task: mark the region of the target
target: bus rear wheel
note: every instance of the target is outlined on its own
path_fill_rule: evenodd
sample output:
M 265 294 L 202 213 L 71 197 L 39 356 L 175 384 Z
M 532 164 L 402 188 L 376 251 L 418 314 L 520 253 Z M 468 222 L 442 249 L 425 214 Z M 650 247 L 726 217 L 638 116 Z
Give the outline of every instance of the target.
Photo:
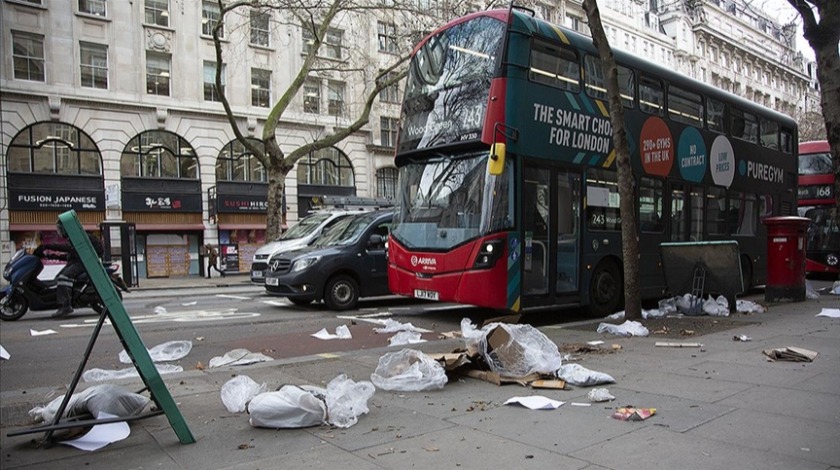
M 623 288 L 623 282 L 621 273 L 618 266 L 614 261 L 608 260 L 604 260 L 597 265 L 594 271 L 590 282 L 589 291 L 589 304 L 587 308 L 590 315 L 594 317 L 603 317 L 615 313 L 621 304 Z

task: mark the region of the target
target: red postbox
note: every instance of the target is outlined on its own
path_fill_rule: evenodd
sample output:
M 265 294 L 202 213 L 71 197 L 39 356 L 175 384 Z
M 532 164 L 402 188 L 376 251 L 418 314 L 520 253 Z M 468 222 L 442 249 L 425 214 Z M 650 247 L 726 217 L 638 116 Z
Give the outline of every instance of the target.
M 786 301 L 803 301 L 806 297 L 805 275 L 807 230 L 810 222 L 808 218 L 789 216 L 764 218 L 763 222 L 767 227 L 767 279 L 765 289 L 765 300 L 769 302 Z

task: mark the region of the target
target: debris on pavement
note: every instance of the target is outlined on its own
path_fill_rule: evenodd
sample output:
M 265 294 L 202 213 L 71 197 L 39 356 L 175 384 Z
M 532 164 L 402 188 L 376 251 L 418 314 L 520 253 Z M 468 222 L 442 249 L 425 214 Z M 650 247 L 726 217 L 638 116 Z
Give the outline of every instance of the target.
M 421 338 L 421 334 L 417 332 L 411 331 L 400 331 L 395 335 L 389 338 L 389 346 L 399 346 L 427 342 L 427 340 Z
M 192 342 L 188 340 L 183 340 L 179 341 L 171 341 L 160 344 L 152 348 L 147 350 L 153 362 L 165 362 L 178 360 L 188 355 L 192 347 Z M 126 364 L 131 364 L 132 360 L 124 349 L 119 355 L 120 362 Z
M 402 331 L 410 331 L 420 333 L 431 333 L 434 331 L 414 326 L 412 323 L 402 323 L 389 318 L 388 319 L 376 321 L 384 326 L 378 328 L 373 328 L 374 332 L 382 334 L 385 333 L 394 333 Z
M 566 387 L 566 381 L 559 379 L 538 379 L 533 381 L 529 384 L 532 388 L 543 389 L 547 389 L 564 390 Z
M 101 413 L 108 413 L 117 417 L 127 417 L 140 414 L 146 406 L 150 403 L 150 399 L 142 395 L 130 392 L 116 385 L 108 384 L 101 384 L 92 386 L 71 396 L 64 412 L 63 418 L 72 417 L 89 414 L 96 417 Z M 62 394 L 45 406 L 36 406 L 29 411 L 29 415 L 37 422 L 52 423 L 64 397 Z
M 803 362 L 812 362 L 817 357 L 818 353 L 804 348 L 794 347 L 784 347 L 765 350 L 763 352 L 769 359 L 771 361 L 780 361 Z
M 47 335 L 56 334 L 58 333 L 54 330 L 50 329 L 39 331 L 32 329 L 30 329 L 30 335 L 33 336 L 40 336 Z
M 130 434 L 130 428 L 126 421 L 94 425 L 84 436 L 75 439 L 60 441 L 60 443 L 82 450 L 89 451 L 96 451 L 112 443 L 126 439 Z M 108 413 L 102 412 L 97 415 L 97 419 L 104 419 L 117 418 L 117 416 Z
M 248 376 L 240 375 L 229 380 L 222 386 L 220 394 L 223 403 L 228 411 L 234 413 L 244 412 L 247 408 L 248 402 L 258 394 L 266 392 L 267 388 L 265 383 L 259 384 Z
M 733 341 L 748 342 L 752 341 L 752 338 L 746 335 L 734 335 L 733 337 Z
M 247 349 L 241 348 L 243 349 L 235 349 L 228 352 L 223 356 L 217 356 L 212 358 L 209 362 L 209 367 L 212 368 L 226 366 L 231 366 L 246 365 L 261 362 L 271 361 L 274 359 L 261 353 L 252 352 Z
M 0 359 L 4 360 L 8 360 L 10 359 L 10 355 L 8 351 L 0 345 Z
M 645 420 L 657 413 L 655 408 L 643 408 L 623 407 L 618 409 L 613 413 L 612 418 L 624 421 L 640 421 Z
M 767 308 L 755 302 L 749 300 L 745 300 L 737 299 L 736 302 L 736 309 L 738 313 L 747 314 L 762 313 L 766 312 Z
M 335 334 L 330 334 L 326 328 L 323 328 L 310 336 L 323 340 L 342 339 L 352 339 L 352 335 L 349 329 L 346 325 L 340 325 L 336 327 Z
M 532 396 L 518 396 L 512 397 L 505 401 L 502 405 L 519 405 L 534 410 L 553 410 L 558 408 L 564 404 L 565 402 L 555 400 L 542 396 L 534 395 Z
M 463 375 L 485 381 L 499 386 L 507 384 L 518 384 L 524 387 L 541 378 L 542 375 L 535 373 L 530 374 L 526 376 L 509 376 L 486 370 L 474 369 L 469 369 L 463 372 Z
M 371 375 L 371 382 L 379 388 L 384 390 L 399 391 L 420 391 L 436 389 L 442 389 L 448 380 L 446 373 L 442 365 L 421 351 L 410 349 L 403 349 L 400 351 L 390 352 L 380 357 L 377 367 Z
M 167 313 L 167 309 L 164 307 L 162 306 L 158 306 L 153 309 L 154 314 L 159 315 L 166 315 Z
M 655 347 L 683 348 L 702 348 L 704 344 L 693 342 L 688 343 L 674 342 L 656 342 Z
M 502 323 L 491 323 L 477 330 L 468 318 L 463 318 L 461 324 L 468 351 L 477 351 L 492 371 L 502 375 L 517 377 L 526 376 L 533 373 L 550 374 L 557 370 L 562 364 L 562 359 L 557 345 L 542 332 L 530 325 L 526 324 L 515 325 Z
M 125 379 L 128 378 L 139 377 L 139 373 L 135 367 L 123 368 L 125 369 L 114 370 L 95 368 L 85 371 L 82 376 L 83 381 L 88 382 L 101 382 Z M 177 365 L 163 364 L 154 364 L 159 374 L 166 374 L 183 372 L 183 367 Z
M 829 293 L 833 295 L 840 295 L 840 280 L 837 280 L 833 285 Z
M 613 400 L 616 398 L 611 394 L 607 388 L 596 388 L 589 391 L 587 395 L 587 398 L 594 402 L 604 402 Z
M 622 336 L 636 336 L 643 337 L 649 335 L 649 330 L 639 322 L 630 320 L 626 320 L 622 325 L 617 325 L 606 323 L 600 323 L 597 329 L 597 333 L 604 333 Z
M 357 423 L 358 417 L 369 412 L 367 403 L 375 393 L 375 387 L 371 382 L 365 381 L 354 382 L 344 374 L 340 374 L 327 384 L 325 399 L 328 413 L 328 424 L 342 428 L 348 428 Z
M 840 309 L 822 308 L 821 312 L 815 316 L 821 317 L 820 316 L 824 317 L 835 318 L 840 318 Z
M 556 372 L 556 376 L 561 379 L 572 385 L 583 386 L 589 386 L 607 383 L 615 383 L 615 379 L 608 374 L 591 370 L 578 364 L 567 364 L 560 367 Z

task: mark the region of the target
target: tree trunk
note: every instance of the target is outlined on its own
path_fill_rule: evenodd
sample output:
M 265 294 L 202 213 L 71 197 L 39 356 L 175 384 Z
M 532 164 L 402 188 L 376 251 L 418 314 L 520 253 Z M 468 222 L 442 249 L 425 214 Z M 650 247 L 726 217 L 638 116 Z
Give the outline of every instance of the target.
M 625 304 L 625 318 L 632 319 L 641 318 L 641 300 L 638 282 L 639 264 L 639 254 L 635 204 L 634 179 L 630 159 L 630 155 L 624 123 L 624 114 L 621 100 L 616 63 L 601 21 L 597 0 L 583 0 L 583 6 L 586 12 L 593 41 L 599 53 L 605 74 L 609 103 L 609 111 L 612 128 L 617 171 L 622 231 L 622 243 Z
M 283 218 L 283 205 L 285 189 L 285 180 L 289 170 L 283 168 L 282 161 L 282 157 L 273 156 L 269 158 L 270 166 L 266 168 L 268 179 L 268 187 L 267 194 L 268 202 L 267 206 L 266 233 L 266 242 L 271 241 L 277 238 L 282 232 Z

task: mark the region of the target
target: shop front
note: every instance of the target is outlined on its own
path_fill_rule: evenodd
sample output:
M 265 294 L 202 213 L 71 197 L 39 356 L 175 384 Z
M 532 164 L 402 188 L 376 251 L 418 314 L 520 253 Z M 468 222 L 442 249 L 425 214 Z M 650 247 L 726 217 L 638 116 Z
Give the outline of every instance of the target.
M 256 182 L 218 181 L 216 186 L 210 188 L 208 192 L 211 224 L 216 222 L 218 230 L 218 245 L 220 249 L 220 263 L 226 272 L 237 272 L 248 273 L 255 252 L 266 243 L 267 184 Z

